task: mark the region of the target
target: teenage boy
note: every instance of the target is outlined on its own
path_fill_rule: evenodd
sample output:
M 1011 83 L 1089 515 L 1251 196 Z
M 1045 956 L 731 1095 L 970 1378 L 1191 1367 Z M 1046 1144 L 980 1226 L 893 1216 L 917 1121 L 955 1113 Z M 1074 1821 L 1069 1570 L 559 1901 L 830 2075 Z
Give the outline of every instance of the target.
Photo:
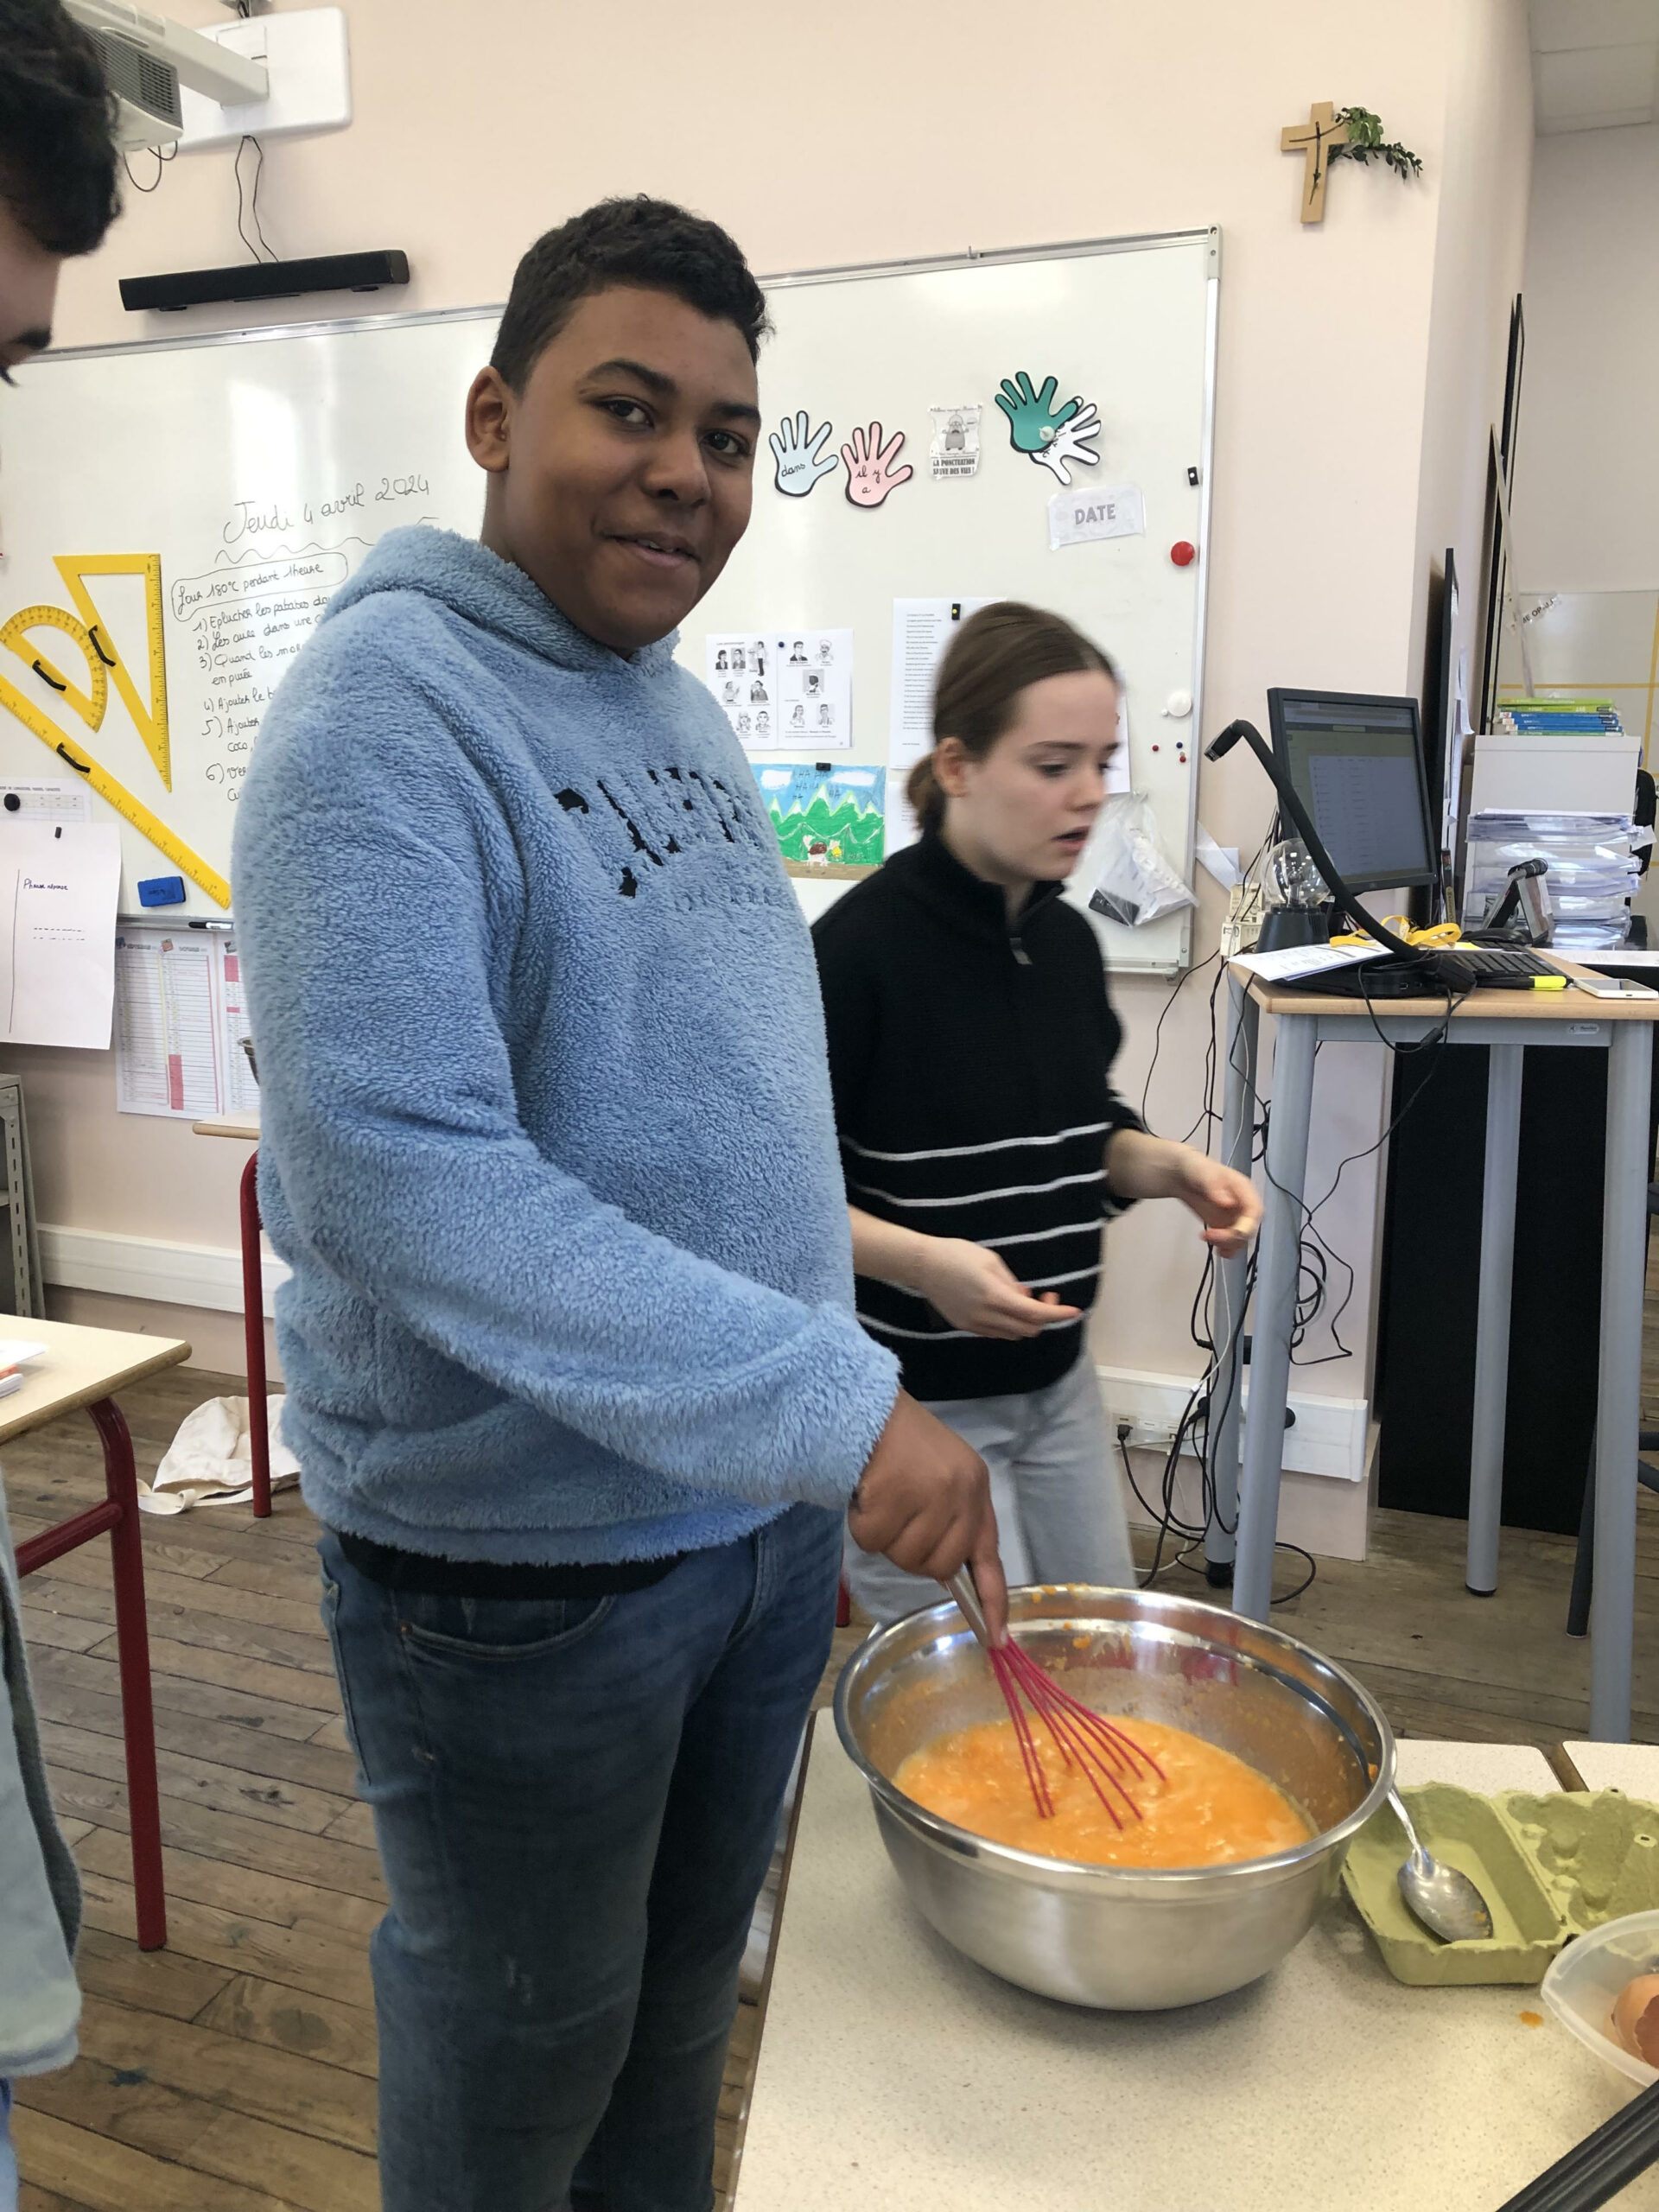
M 48 346 L 60 270 L 64 259 L 93 251 L 118 212 L 112 108 L 96 44 L 65 12 L 59 0 L 0 0 L 0 376 Z
M 96 47 L 55 0 L 0 0 L 0 377 L 47 346 L 62 259 L 94 250 L 118 213 L 112 106 Z M 16 1578 L 0 1491 L 0 2212 L 16 2212 L 19 2183 L 10 2132 L 12 2079 L 67 2066 L 74 2058 L 80 2002 L 72 1961 L 81 1912 L 74 1862 L 54 1817 L 27 1668 Z
M 717 578 L 749 519 L 764 299 L 729 237 L 671 205 L 604 202 L 542 238 L 519 264 L 493 357 L 467 396 L 465 434 L 487 481 L 481 543 L 423 528 L 393 533 L 339 594 L 271 706 L 238 813 L 235 894 L 263 1084 L 262 1203 L 291 1274 L 277 1306 L 290 1434 L 323 1535 L 324 1610 L 391 1900 L 371 1946 L 380 2029 L 382 2185 L 388 2212 L 704 2212 L 738 1966 L 803 1720 L 828 1652 L 841 1508 L 861 1542 L 933 1576 L 969 1561 L 999 1622 L 1004 1597 L 982 1464 L 897 1388 L 895 1363 L 858 1328 L 810 944 L 746 761 L 708 692 L 671 658 L 675 629 Z

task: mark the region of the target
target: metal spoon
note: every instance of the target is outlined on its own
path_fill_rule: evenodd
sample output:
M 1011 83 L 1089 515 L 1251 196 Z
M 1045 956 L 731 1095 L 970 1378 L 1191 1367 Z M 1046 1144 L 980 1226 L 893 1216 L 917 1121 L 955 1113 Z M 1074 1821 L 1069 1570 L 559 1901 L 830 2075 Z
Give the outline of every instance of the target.
M 1491 1939 L 1494 1931 L 1490 1909 L 1476 1885 L 1465 1874 L 1434 1859 L 1423 1846 L 1399 1795 L 1390 1790 L 1389 1802 L 1403 1829 L 1411 1852 L 1398 1871 L 1398 1884 L 1403 1900 L 1414 1916 L 1433 1933 L 1446 1941 Z

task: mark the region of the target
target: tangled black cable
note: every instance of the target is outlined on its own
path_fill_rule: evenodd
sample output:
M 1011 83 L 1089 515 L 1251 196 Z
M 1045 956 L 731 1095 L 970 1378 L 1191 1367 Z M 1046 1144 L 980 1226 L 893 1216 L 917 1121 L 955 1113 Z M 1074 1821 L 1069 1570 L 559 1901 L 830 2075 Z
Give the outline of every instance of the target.
M 1413 1045 L 1400 1045 L 1386 1036 L 1376 1019 L 1376 1004 L 1364 987 L 1362 968 L 1360 994 L 1378 1039 L 1395 1059 L 1412 1057 L 1433 1046 L 1434 1055 L 1420 1083 L 1375 1141 L 1342 1158 L 1324 1194 L 1310 1207 L 1301 1197 L 1294 1200 L 1302 1217 L 1299 1242 L 1299 1275 L 1315 1255 L 1322 1282 L 1325 1260 L 1328 1259 L 1342 1269 L 1347 1281 L 1340 1301 L 1326 1323 L 1335 1350 L 1314 1357 L 1297 1357 L 1307 1330 L 1322 1308 L 1323 1298 L 1304 1316 L 1302 1306 L 1298 1307 L 1299 1333 L 1292 1338 L 1293 1363 L 1310 1368 L 1353 1356 L 1340 1337 L 1339 1325 L 1357 1288 L 1356 1269 L 1331 1244 L 1315 1222 L 1319 1214 L 1333 1198 L 1347 1167 L 1376 1154 L 1388 1142 L 1428 1088 L 1441 1063 L 1444 1049 L 1449 1041 L 1452 1020 L 1468 994 L 1446 990 L 1446 1007 L 1435 1027 Z M 1264 1141 L 1262 1162 L 1268 1181 L 1284 1196 L 1290 1197 L 1267 1166 Z M 1264 1133 L 1271 1110 L 1270 1105 L 1263 1115 Z
M 1236 1343 L 1255 1287 L 1256 1257 L 1251 1254 L 1230 1343 L 1218 1353 L 1211 1319 L 1215 1272 L 1213 1253 L 1206 1257 L 1189 1317 L 1189 1332 L 1207 1361 L 1190 1395 L 1165 1458 L 1156 1509 L 1148 1503 L 1135 1479 L 1128 1446 L 1128 1426 L 1120 1422 L 1118 1441 L 1127 1478 L 1143 1512 L 1159 1533 L 1143 1587 L 1163 1572 L 1165 1547 L 1178 1537 L 1185 1548 L 1170 1562 L 1198 1573 L 1188 1556 L 1212 1525 L 1230 1537 L 1237 1532 L 1220 1509 L 1213 1455 L 1213 1441 L 1230 1410 L 1231 1395 L 1248 1357 L 1248 1339 Z M 1433 1053 L 1423 1076 L 1375 1141 L 1342 1157 L 1325 1192 L 1311 1205 L 1281 1185 L 1266 1162 L 1273 1103 L 1262 1100 L 1250 1132 L 1250 1164 L 1260 1164 L 1270 1186 L 1295 1205 L 1300 1219 L 1290 1357 L 1294 1365 L 1313 1367 L 1354 1357 L 1339 1332 L 1357 1287 L 1357 1272 L 1320 1228 L 1317 1217 L 1333 1199 L 1348 1167 L 1379 1153 L 1418 1103 L 1438 1071 L 1454 1016 L 1466 995 L 1446 988 L 1445 1011 L 1426 1035 L 1413 1044 L 1401 1044 L 1385 1034 L 1363 968 L 1357 971 L 1358 994 L 1376 1038 L 1395 1059 Z M 1215 1104 L 1219 1063 L 1217 1005 L 1227 967 L 1218 953 L 1209 1000 L 1210 1034 L 1205 1058 L 1203 1104 L 1185 1140 L 1189 1142 L 1202 1131 L 1205 1147 L 1223 1116 Z M 1189 1438 L 1199 1462 L 1203 1527 L 1193 1528 L 1176 1513 L 1174 1491 L 1179 1458 Z M 1187 979 L 1210 962 L 1183 972 L 1160 1008 L 1142 1096 L 1142 1121 L 1147 1122 L 1150 1090 L 1166 1020 Z M 1271 1602 L 1280 1605 L 1303 1593 L 1316 1577 L 1316 1562 L 1303 1548 L 1279 1541 L 1274 1548 L 1293 1552 L 1306 1562 L 1307 1574 L 1295 1588 Z M 1334 1349 L 1315 1356 L 1304 1350 L 1313 1329 L 1322 1319 Z M 1346 1280 L 1333 1311 L 1333 1268 Z M 1254 870 L 1268 841 L 1265 840 L 1246 874 Z M 1234 1058 L 1230 1067 L 1242 1076 L 1246 1070 Z

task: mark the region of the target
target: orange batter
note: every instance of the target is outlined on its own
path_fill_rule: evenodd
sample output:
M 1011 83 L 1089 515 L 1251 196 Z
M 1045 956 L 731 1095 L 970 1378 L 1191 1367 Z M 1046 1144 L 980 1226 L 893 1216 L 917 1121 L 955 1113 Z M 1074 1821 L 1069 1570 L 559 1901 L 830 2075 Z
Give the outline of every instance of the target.
M 975 1834 L 1042 1855 L 1095 1864 L 1159 1867 L 1194 1867 L 1266 1856 L 1305 1842 L 1314 1831 L 1278 1789 L 1242 1759 L 1173 1726 L 1135 1719 L 1125 1732 L 1164 1771 L 1123 1779 L 1144 1818 L 1137 1820 L 1107 1788 L 1123 1824 L 1120 1832 L 1084 1777 L 1065 1764 L 1039 1723 L 1033 1728 L 1055 1811 L 1043 1819 L 1036 1809 L 1011 1722 L 1004 1719 L 943 1736 L 907 1757 L 893 1779 L 911 1799 Z

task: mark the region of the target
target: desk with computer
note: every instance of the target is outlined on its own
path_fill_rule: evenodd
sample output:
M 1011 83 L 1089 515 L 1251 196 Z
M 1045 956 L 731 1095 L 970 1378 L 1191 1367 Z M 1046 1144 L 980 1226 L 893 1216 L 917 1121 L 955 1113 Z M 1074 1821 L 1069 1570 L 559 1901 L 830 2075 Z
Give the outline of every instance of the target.
M 1288 912 L 1262 953 L 1230 963 L 1223 1158 L 1248 1173 L 1255 1148 L 1262 1014 L 1274 1024 L 1264 1218 L 1254 1272 L 1249 1403 L 1241 1409 L 1251 1263 L 1242 1255 L 1218 1268 L 1217 1338 L 1220 1369 L 1211 1431 L 1214 1510 L 1205 1542 L 1212 1581 L 1231 1576 L 1236 1608 L 1265 1619 L 1270 1598 L 1316 1052 L 1339 1044 L 1481 1046 L 1489 1051 L 1466 1581 L 1477 1594 L 1496 1588 L 1503 1475 L 1523 1057 L 1528 1047 L 1605 1052 L 1608 1070 L 1596 1425 L 1591 1734 L 1619 1741 L 1629 1738 L 1642 1317 L 1645 1265 L 1652 1039 L 1659 994 L 1608 981 L 1528 939 L 1548 935 L 1535 872 L 1515 878 L 1512 940 L 1501 945 L 1461 938 L 1446 925 L 1404 935 L 1365 910 L 1363 893 L 1400 889 L 1427 893 L 1431 925 L 1446 897 L 1414 700 L 1279 690 L 1269 693 L 1271 750 L 1250 724 L 1235 721 L 1207 749 L 1217 760 L 1241 740 L 1257 755 L 1330 899 Z M 1370 944 L 1343 944 L 1342 922 Z

